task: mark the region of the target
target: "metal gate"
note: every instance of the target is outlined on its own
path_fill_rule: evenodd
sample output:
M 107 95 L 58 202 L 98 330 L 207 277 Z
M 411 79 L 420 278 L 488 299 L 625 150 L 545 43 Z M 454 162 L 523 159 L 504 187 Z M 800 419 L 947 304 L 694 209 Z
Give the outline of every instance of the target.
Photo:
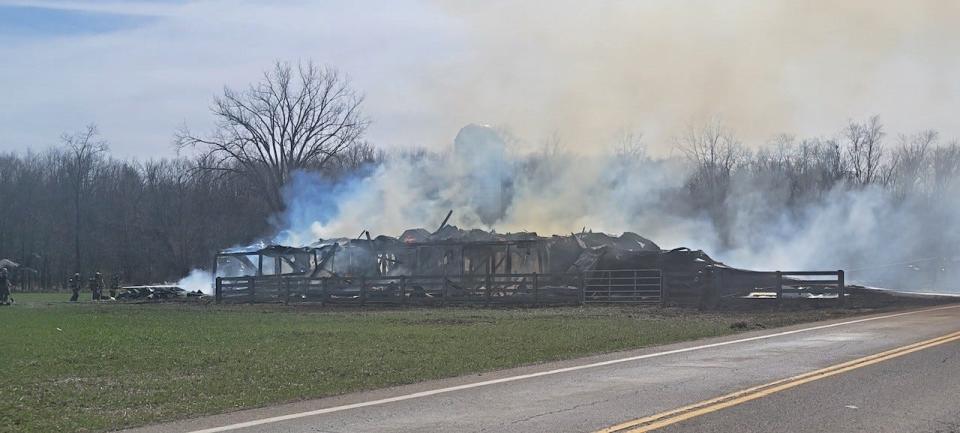
M 583 293 L 585 303 L 618 303 L 641 304 L 659 304 L 662 300 L 662 272 L 657 269 L 628 269 L 626 270 L 593 270 L 584 272 Z

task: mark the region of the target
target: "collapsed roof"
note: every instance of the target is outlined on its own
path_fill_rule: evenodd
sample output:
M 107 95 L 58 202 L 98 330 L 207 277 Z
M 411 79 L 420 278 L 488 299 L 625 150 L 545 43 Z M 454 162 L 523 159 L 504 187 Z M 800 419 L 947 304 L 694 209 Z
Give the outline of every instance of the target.
M 665 251 L 651 240 L 632 232 L 615 236 L 599 232 L 585 232 L 545 237 L 533 232 L 501 233 L 476 229 L 465 230 L 445 224 L 433 233 L 421 228 L 405 230 L 398 238 L 382 235 L 373 237 L 366 231 L 357 238 L 322 239 L 308 246 L 255 245 L 247 248 L 225 250 L 218 257 L 218 276 L 270 275 L 285 274 L 390 276 L 405 275 L 457 275 L 519 273 L 575 273 L 598 269 L 631 269 L 672 267 L 697 268 L 709 265 L 722 265 L 701 252 L 683 248 Z

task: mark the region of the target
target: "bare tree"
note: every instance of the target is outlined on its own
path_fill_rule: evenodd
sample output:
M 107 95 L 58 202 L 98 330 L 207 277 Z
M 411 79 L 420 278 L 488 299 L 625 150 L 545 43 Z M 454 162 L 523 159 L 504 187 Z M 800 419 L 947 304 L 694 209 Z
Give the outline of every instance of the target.
M 822 140 L 818 138 L 805 140 L 801 146 L 805 148 L 804 157 L 810 159 L 810 175 L 813 181 L 808 190 L 818 196 L 832 189 L 845 178 L 846 165 L 839 142 L 835 139 Z
M 843 133 L 844 137 L 847 141 L 847 154 L 855 181 L 863 186 L 876 180 L 882 162 L 883 150 L 882 139 L 885 133 L 877 115 L 870 117 L 865 123 L 858 123 L 851 120 Z
M 566 153 L 567 149 L 558 130 L 554 130 L 540 141 L 539 152 L 542 157 L 549 159 L 558 157 Z
M 683 135 L 678 138 L 677 143 L 680 148 L 697 167 L 697 177 L 708 185 L 723 186 L 727 183 L 733 170 L 746 157 L 746 151 L 740 142 L 731 131 L 718 119 L 714 119 L 704 124 L 689 126 Z
M 613 150 L 616 157 L 625 161 L 635 162 L 646 157 L 646 146 L 643 140 L 643 133 L 629 130 L 621 130 L 618 134 L 613 144 Z
M 931 147 L 935 146 L 938 138 L 938 133 L 932 130 L 928 130 L 912 135 L 900 135 L 898 139 L 899 145 L 892 153 L 892 159 L 888 173 L 888 179 L 884 179 L 883 184 L 890 185 L 896 197 L 903 198 L 918 190 L 923 190 L 928 182 L 931 169 Z
M 288 63 L 277 62 L 271 70 L 265 73 L 262 81 L 241 92 L 225 87 L 222 96 L 216 97 L 212 109 L 217 121 L 215 130 L 208 136 L 195 135 L 185 128 L 176 135 L 177 148 L 201 147 L 201 169 L 206 170 L 240 174 L 248 179 L 261 190 L 264 199 L 275 212 L 283 209 L 281 189 L 295 171 L 305 169 L 322 169 L 342 152 L 357 142 L 364 132 L 368 123 L 360 109 L 363 98 L 351 89 L 348 81 L 333 68 L 316 66 L 311 62 L 293 67 Z
M 960 144 L 956 141 L 952 141 L 948 145 L 935 147 L 932 152 L 931 174 L 932 192 L 935 197 L 946 197 L 950 195 L 950 191 L 955 190 L 958 185 L 960 177 Z
M 734 170 L 742 165 L 747 155 L 747 151 L 729 128 L 727 128 L 719 119 L 715 118 L 710 121 L 699 125 L 691 125 L 676 141 L 677 146 L 683 151 L 694 166 L 694 170 L 686 181 L 687 188 L 691 194 L 689 204 L 693 209 L 704 210 L 713 218 L 722 242 L 731 244 L 729 227 L 730 215 L 724 204 L 730 194 Z
M 89 124 L 83 130 L 71 134 L 67 133 L 62 134 L 61 139 L 62 144 L 68 157 L 67 166 L 72 182 L 75 223 L 75 272 L 81 272 L 81 262 L 82 200 L 87 191 L 91 174 L 103 153 L 107 151 L 107 143 L 100 138 L 98 129 L 95 124 Z
M 336 168 L 337 174 L 348 173 L 353 172 L 361 168 L 382 163 L 386 158 L 385 153 L 366 141 L 362 141 L 350 146 L 338 155 L 336 159 Z

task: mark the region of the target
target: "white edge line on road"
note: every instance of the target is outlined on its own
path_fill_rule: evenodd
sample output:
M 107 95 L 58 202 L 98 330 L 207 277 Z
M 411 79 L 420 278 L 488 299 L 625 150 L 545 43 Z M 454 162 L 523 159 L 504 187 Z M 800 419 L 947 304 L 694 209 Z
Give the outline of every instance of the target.
M 375 400 L 302 412 L 238 423 L 217 427 L 192 431 L 188 433 L 216 433 L 306 417 L 390 403 L 425 397 L 462 390 L 534 378 L 611 365 L 645 359 L 730 345 L 841 326 L 908 315 L 960 307 L 960 305 L 946 306 L 866 318 L 751 337 L 659 352 L 616 359 L 581 365 L 466 384 L 408 394 Z

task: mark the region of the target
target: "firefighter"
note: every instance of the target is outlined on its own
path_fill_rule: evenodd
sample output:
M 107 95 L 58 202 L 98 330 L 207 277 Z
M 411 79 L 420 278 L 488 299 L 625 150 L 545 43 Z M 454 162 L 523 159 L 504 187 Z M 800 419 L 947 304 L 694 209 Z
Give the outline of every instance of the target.
M 10 305 L 10 301 L 9 297 L 10 293 L 10 285 L 9 276 L 8 272 L 6 268 L 0 268 L 0 305 Z
M 119 273 L 113 274 L 110 289 L 110 298 L 116 299 L 120 289 L 121 283 L 121 277 Z
M 96 271 L 91 283 L 91 288 L 93 292 L 93 300 L 99 300 L 103 299 L 102 294 L 105 284 L 102 274 Z
M 70 278 L 68 283 L 72 292 L 70 302 L 77 302 L 80 294 L 82 284 L 81 277 L 79 271 Z

